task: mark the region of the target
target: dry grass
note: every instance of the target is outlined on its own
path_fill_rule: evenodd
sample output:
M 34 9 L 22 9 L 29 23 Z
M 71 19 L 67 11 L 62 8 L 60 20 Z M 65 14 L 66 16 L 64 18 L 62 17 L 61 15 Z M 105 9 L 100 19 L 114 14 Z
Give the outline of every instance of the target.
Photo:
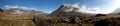
M 1 15 L 0 13 L 0 26 L 36 26 L 32 20 L 31 16 L 32 18 L 32 16 L 25 15 L 27 16 L 21 15 L 10 15 L 2 13 Z
M 36 25 L 32 22 L 34 21 L 29 20 L 0 20 L 0 26 L 34 26 Z

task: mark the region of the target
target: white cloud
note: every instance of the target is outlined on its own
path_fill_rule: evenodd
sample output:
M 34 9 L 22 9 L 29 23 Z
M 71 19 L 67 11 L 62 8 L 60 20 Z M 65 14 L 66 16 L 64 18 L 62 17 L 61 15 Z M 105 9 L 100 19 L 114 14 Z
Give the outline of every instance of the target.
M 112 13 L 120 7 L 120 0 L 105 0 L 107 1 L 104 5 L 98 6 L 103 10 L 101 12 L 105 14 L 107 14 Z M 102 1 L 101 0 L 101 2 L 102 2 Z
M 100 8 L 93 8 L 92 7 L 93 11 L 100 12 Z
M 38 9 L 34 8 L 30 8 L 23 6 L 16 6 L 18 5 L 14 6 L 10 6 L 6 5 L 5 8 L 9 10 L 10 9 L 15 9 L 13 8 L 22 9 L 27 10 L 31 10 L 40 11 Z
M 12 14 L 23 14 L 23 12 L 18 10 L 14 11 L 16 12 L 12 12 Z
M 80 7 L 78 11 L 78 12 L 87 13 L 100 13 L 100 9 L 95 7 L 93 8 L 89 8 L 84 5 Z M 91 10 L 90 11 L 90 9 L 91 9 Z
M 79 7 L 78 3 L 74 3 L 76 4 L 64 4 L 65 8 L 60 9 L 63 10 L 65 12 L 69 12 L 73 10 L 73 8 L 79 8 Z
M 28 8 L 31 10 L 39 11 L 41 11 L 35 8 Z
M 11 6 L 5 5 L 5 8 L 8 9 L 14 8 L 18 8 L 18 6 Z
M 19 8 L 27 10 L 28 9 L 30 9 L 24 6 L 21 7 L 19 7 Z
M 119 8 L 120 10 L 120 0 L 116 0 L 111 8 L 110 7 L 111 12 L 116 13 L 120 13 Z
M 65 11 L 65 12 L 69 12 L 74 10 L 74 8 L 79 8 L 75 11 L 77 12 L 88 13 L 100 13 L 100 9 L 95 7 L 93 8 L 89 8 L 84 5 L 83 4 L 80 8 L 78 3 L 74 3 L 76 4 L 68 5 L 70 6 L 64 5 L 68 7 L 66 8 L 61 9 Z M 92 10 L 89 10 L 90 9 Z
M 10 10 L 10 9 L 18 9 L 18 10 L 13 10 L 14 12 L 9 12 L 13 14 L 23 14 L 23 13 L 26 13 L 29 14 L 30 12 L 29 12 L 30 9 L 32 11 L 32 10 L 39 11 L 38 9 L 35 8 L 29 8 L 24 6 L 8 6 L 7 4 L 5 7 L 7 10 Z M 25 10 L 25 11 L 21 11 L 21 8 L 22 10 Z M 26 10 L 28 10 L 28 12 L 25 12 Z M 20 10 L 19 10 L 20 9 Z
M 90 8 L 86 7 L 86 5 L 83 5 L 79 7 L 79 5 L 80 4 L 76 3 L 71 6 L 75 7 L 80 9 L 76 11 L 78 12 L 87 13 L 100 13 L 100 9 L 96 7 Z M 71 8 L 71 10 L 72 10 L 72 9 Z M 90 9 L 91 9 L 91 10 L 90 11 Z
M 79 7 L 78 3 L 74 3 L 76 4 L 73 4 L 70 6 L 74 7 L 79 8 Z
M 73 10 L 73 8 L 68 8 L 70 9 L 64 9 L 65 12 L 69 12 Z
M 86 6 L 84 5 L 81 6 L 82 9 L 86 9 Z

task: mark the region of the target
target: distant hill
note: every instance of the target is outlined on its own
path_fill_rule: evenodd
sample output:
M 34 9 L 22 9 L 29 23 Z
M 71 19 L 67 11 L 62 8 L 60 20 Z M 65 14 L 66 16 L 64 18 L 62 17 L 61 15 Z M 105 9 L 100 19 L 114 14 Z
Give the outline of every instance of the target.
M 48 16 L 48 14 L 41 11 L 30 10 L 26 10 L 18 8 L 12 8 L 10 9 L 4 10 L 4 12 L 1 8 L 0 11 L 0 26 L 37 26 L 38 25 L 39 26 L 40 24 L 44 25 L 45 23 L 42 22 L 43 23 L 40 23 L 42 21 L 46 22 L 42 19 L 46 17 L 47 14 Z M 37 21 L 40 21 L 40 22 L 36 22 L 38 23 L 36 25 L 35 21 L 32 20 L 37 19 Z M 39 17 L 38 18 L 38 16 L 39 16 Z
M 47 15 L 48 14 L 41 11 L 29 10 L 27 10 L 19 8 L 11 8 L 6 10 L 5 9 L 4 13 L 11 14 L 21 14 L 32 15 L 38 15 L 42 14 L 45 15 L 43 14 Z

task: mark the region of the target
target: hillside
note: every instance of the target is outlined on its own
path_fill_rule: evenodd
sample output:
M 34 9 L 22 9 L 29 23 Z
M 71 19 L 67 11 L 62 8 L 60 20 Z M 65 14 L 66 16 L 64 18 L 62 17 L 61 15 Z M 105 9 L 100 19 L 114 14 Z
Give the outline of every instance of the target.
M 76 7 L 74 6 L 76 5 L 71 5 L 67 4 L 69 5 L 65 4 L 65 5 L 61 5 L 60 8 L 59 8 L 51 13 L 52 14 L 48 14 L 41 11 L 30 10 L 26 10 L 17 8 L 7 9 L 9 10 L 4 10 L 0 9 L 0 26 L 120 26 L 120 14 L 115 13 L 117 14 L 94 14 L 88 13 L 78 12 L 78 9 L 80 8 Z
M 37 12 L 33 12 L 35 14 L 27 13 L 27 12 L 32 12 L 32 11 L 27 11 L 25 10 L 23 14 L 16 14 L 16 13 L 15 14 L 12 14 L 13 12 L 16 12 L 12 10 L 9 10 L 9 11 L 8 10 L 5 10 L 0 12 L 0 26 L 39 26 L 41 23 L 38 23 L 38 21 L 42 21 L 41 19 L 45 18 L 43 16 L 47 15 L 46 13 L 40 12 L 38 10 Z M 36 21 L 33 20 L 37 19 Z M 37 22 L 36 24 L 35 22 Z M 40 17 L 37 17 L 40 16 Z M 27 13 L 27 14 L 26 13 Z M 43 17 L 43 18 L 42 17 Z
M 66 12 L 63 11 L 66 9 L 73 9 L 74 10 L 78 7 L 66 6 L 68 5 L 62 5 L 61 7 L 53 12 L 49 15 L 49 21 L 51 25 L 51 26 L 120 26 L 120 15 L 118 14 L 91 14 L 79 12 L 72 11 Z M 63 10 L 62 11 L 62 9 L 63 9 Z M 70 25 L 70 24 L 71 24 L 72 25 Z

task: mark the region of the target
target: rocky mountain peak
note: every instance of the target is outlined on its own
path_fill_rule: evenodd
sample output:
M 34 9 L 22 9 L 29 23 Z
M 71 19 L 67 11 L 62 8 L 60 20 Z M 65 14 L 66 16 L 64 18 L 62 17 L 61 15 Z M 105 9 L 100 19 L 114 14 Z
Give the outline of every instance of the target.
M 80 7 L 76 4 L 63 4 L 65 5 L 61 5 L 60 8 L 59 8 L 51 13 L 49 16 L 54 17 L 64 17 L 67 16 L 65 17 L 74 16 L 81 16 L 92 15 L 90 14 L 78 12 L 79 8 Z

